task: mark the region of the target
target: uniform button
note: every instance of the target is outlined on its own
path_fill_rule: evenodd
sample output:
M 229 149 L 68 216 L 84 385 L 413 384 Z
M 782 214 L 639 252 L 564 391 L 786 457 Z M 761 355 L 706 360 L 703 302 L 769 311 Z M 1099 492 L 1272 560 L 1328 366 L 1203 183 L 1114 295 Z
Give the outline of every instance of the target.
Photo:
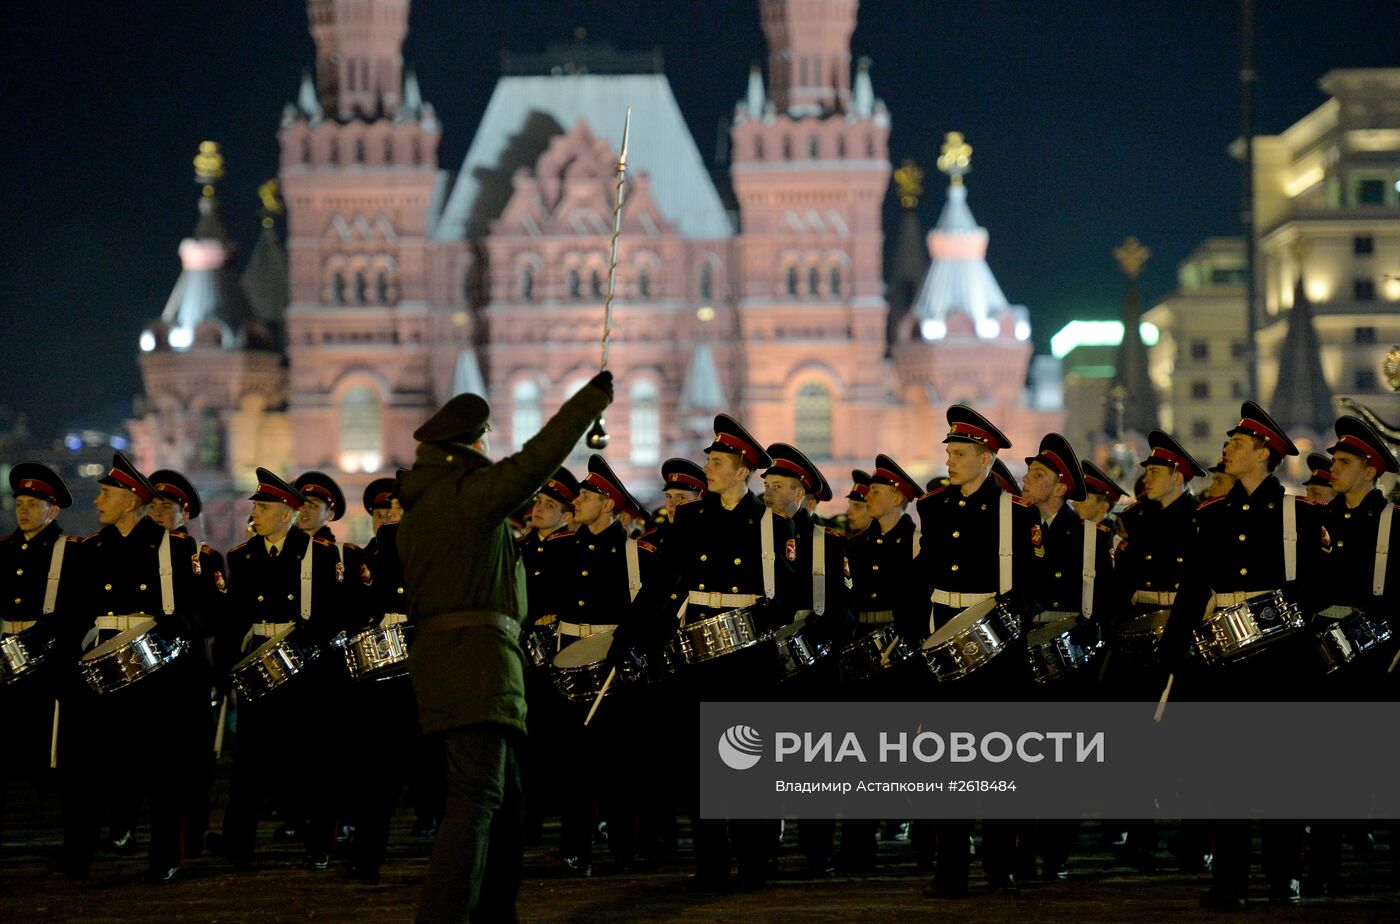
M 404 587 L 401 586 L 397 588 L 397 593 L 402 595 L 405 591 Z
M 533 572 L 534 577 L 535 576 L 540 576 L 541 572 L 537 570 Z
M 103 589 L 108 591 L 112 590 L 112 585 L 110 584 L 105 584 Z
M 1344 541 L 1342 540 L 1338 540 L 1336 544 L 1338 548 L 1340 548 L 1344 546 Z
M 965 507 L 966 505 L 966 501 L 960 499 L 958 502 L 958 506 L 961 507 Z
M 1269 510 L 1270 509 L 1274 509 L 1277 505 L 1271 501 L 1268 505 Z
M 28 546 L 28 543 L 22 543 L 20 547 L 22 551 L 23 550 L 27 550 Z
M 14 603 L 17 605 L 22 603 L 22 599 L 20 598 L 15 598 Z
M 1176 558 L 1176 562 L 1179 563 L 1183 563 L 1185 559 L 1181 556 L 1177 556 Z
M 699 557 L 700 561 L 707 561 L 707 554 L 702 553 Z
M 883 539 L 876 539 L 876 544 L 878 545 L 882 545 L 883 543 Z
M 1245 576 L 1248 572 L 1248 568 L 1241 568 L 1239 572 L 1241 576 Z
M 288 594 L 287 597 L 288 601 L 290 601 L 294 600 L 294 595 L 292 594 Z
M 1250 510 L 1250 506 L 1248 503 L 1244 503 L 1246 504 L 1243 504 L 1241 509 L 1244 511 L 1248 511 Z
M 1144 560 L 1148 561 L 1152 560 L 1152 556 L 1151 554 L 1147 554 Z
M 950 570 L 955 572 L 959 570 L 959 565 L 957 564 L 953 564 L 950 566 Z
M 590 573 L 586 570 L 582 570 L 581 572 L 581 576 L 583 577 L 587 577 Z
M 954 530 L 951 535 L 952 535 L 952 538 L 960 538 L 960 531 L 956 530 Z
M 577 605 L 581 607 L 586 606 L 585 601 L 581 600 L 579 600 L 578 602 L 577 600 Z
M 738 591 L 738 587 L 736 586 L 732 586 L 731 589 L 731 593 L 737 593 Z
M 536 551 L 542 553 L 544 550 L 543 546 L 538 546 Z
M 1060 572 L 1055 572 L 1054 575 L 1055 578 L 1058 579 L 1062 577 L 1062 573 Z
M 873 571 L 878 571 L 879 569 L 879 565 L 874 563 L 871 567 L 872 572 Z
M 1345 514 L 1344 512 L 1344 519 L 1350 519 L 1352 515 L 1351 514 L 1350 512 L 1346 512 Z
M 699 583 L 697 589 L 703 592 L 706 588 L 704 583 Z
M 878 596 L 878 592 L 872 592 L 870 595 L 871 599 L 876 599 Z
M 1238 540 L 1242 542 L 1246 541 L 1246 534 L 1239 534 L 1238 539 Z
M 139 589 L 144 592 L 147 588 L 147 585 L 143 583 L 143 584 L 139 585 Z
M 734 560 L 734 565 L 741 565 L 741 558 L 737 557 Z
M 262 595 L 258 595 L 257 597 L 257 601 L 259 602 L 263 602 L 264 600 L 264 596 Z
M 596 550 L 596 546 L 594 544 L 590 544 L 587 548 L 591 551 Z
M 24 572 L 22 568 L 16 570 L 16 575 L 18 576 L 22 576 Z
M 1150 588 L 1153 586 L 1151 581 L 1150 580 L 1145 582 L 1145 587 Z

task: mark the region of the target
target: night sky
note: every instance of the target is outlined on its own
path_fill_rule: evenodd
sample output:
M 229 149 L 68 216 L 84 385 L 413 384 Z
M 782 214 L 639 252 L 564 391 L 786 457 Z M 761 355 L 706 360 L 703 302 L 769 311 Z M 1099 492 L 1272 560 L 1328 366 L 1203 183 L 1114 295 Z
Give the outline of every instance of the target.
M 0 407 L 29 414 L 34 431 L 48 435 L 78 425 L 111 427 L 129 413 L 140 384 L 135 359 L 139 331 L 160 312 L 179 271 L 176 247 L 194 225 L 197 193 L 190 162 L 203 138 L 222 144 L 228 175 L 219 193 L 232 234 L 247 248 L 256 236 L 256 185 L 276 173 L 276 132 L 282 105 L 293 99 L 314 54 L 302 2 L 264 0 L 106 3 L 24 0 L 8 7 L 3 60 L 6 135 L 0 191 L 0 312 L 5 338 Z M 931 175 L 944 132 L 960 129 L 974 147 L 969 204 L 991 235 L 989 260 L 1010 301 L 1029 305 L 1038 345 L 1071 317 L 1114 317 L 1124 285 L 1109 250 L 1132 233 L 1155 251 L 1141 281 L 1148 304 L 1174 286 L 1176 266 L 1203 237 L 1238 232 L 1240 169 L 1225 152 L 1239 132 L 1237 4 L 1228 0 L 962 0 L 866 0 L 853 41 L 853 55 L 872 57 L 874 88 L 893 114 L 892 160 L 917 159 Z M 531 51 L 571 40 L 576 26 L 625 50 L 664 49 L 668 76 L 703 156 L 713 159 L 718 128 L 744 92 L 749 64 L 765 59 L 755 0 L 550 0 L 538 2 L 422 0 L 414 3 L 404 55 L 443 123 L 442 166 L 458 168 L 498 75 L 500 50 Z M 1257 131 L 1276 133 L 1324 101 L 1316 80 L 1332 68 L 1399 66 L 1400 5 L 1391 0 L 1259 2 Z M 919 211 L 928 225 L 942 206 L 942 178 L 932 175 Z

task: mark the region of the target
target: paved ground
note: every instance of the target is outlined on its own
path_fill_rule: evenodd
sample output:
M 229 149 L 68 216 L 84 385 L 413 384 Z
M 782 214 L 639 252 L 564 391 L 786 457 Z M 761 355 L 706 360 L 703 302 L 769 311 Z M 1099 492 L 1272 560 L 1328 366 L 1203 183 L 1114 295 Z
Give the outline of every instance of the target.
M 544 845 L 530 850 L 520 901 L 521 920 L 575 924 L 658 921 L 695 922 L 797 922 L 949 920 L 966 921 L 1165 921 L 1202 917 L 1196 901 L 1207 879 L 1169 871 L 1148 875 L 1122 865 L 1100 844 L 1100 826 L 1085 824 L 1068 882 L 1028 885 L 1018 897 L 979 895 L 984 883 L 974 878 L 972 898 L 953 901 L 924 900 L 911 848 L 902 841 L 881 842 L 881 875 L 813 882 L 798 875 L 803 862 L 789 843 L 781 861 L 784 877 L 762 892 L 716 896 L 692 896 L 684 890 L 687 867 L 680 862 L 641 874 L 601 874 L 589 879 L 570 878 L 549 852 L 558 830 L 548 826 Z M 410 837 L 408 814 L 396 817 L 391 859 L 378 886 L 355 885 L 338 868 L 314 873 L 299 869 L 299 849 L 268 843 L 275 823 L 264 823 L 255 872 L 236 873 L 220 859 L 206 856 L 190 861 L 182 884 L 154 888 L 139 882 L 145 858 L 102 857 L 90 882 L 75 885 L 54 872 L 60 840 L 57 804 L 18 784 L 13 788 L 0 871 L 0 922 L 58 921 L 85 924 L 101 922 L 411 922 L 430 844 Z M 1256 879 L 1257 904 L 1234 920 L 1373 922 L 1400 921 L 1400 891 L 1393 891 L 1387 831 L 1381 829 L 1375 851 L 1347 853 L 1348 898 L 1310 901 L 1295 909 L 1275 909 L 1264 905 L 1265 884 Z

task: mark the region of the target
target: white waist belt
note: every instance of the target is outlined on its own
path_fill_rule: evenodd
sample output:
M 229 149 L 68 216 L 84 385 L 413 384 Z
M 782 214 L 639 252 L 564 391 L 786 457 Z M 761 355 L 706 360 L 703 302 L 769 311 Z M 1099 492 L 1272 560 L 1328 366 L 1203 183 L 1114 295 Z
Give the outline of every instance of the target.
M 18 634 L 36 625 L 38 621 L 16 621 L 0 620 L 0 634 Z
M 560 620 L 558 624 L 558 631 L 560 635 L 574 636 L 582 638 L 615 630 L 618 624 L 576 624 Z
M 995 593 L 967 593 L 947 592 L 935 589 L 929 598 L 934 604 L 945 605 L 960 608 L 973 606 L 995 597 Z
M 688 602 L 693 605 L 706 607 L 714 609 L 747 607 L 757 602 L 758 596 L 754 594 L 729 594 L 698 591 L 690 591 L 688 595 Z
M 861 625 L 878 625 L 887 624 L 893 622 L 894 616 L 892 609 L 882 611 L 867 611 L 858 613 L 858 620 Z
M 252 624 L 250 634 L 267 638 L 273 638 L 290 630 L 295 624 L 294 622 L 272 623 L 261 622 Z
M 1080 613 L 1064 611 L 1043 611 L 1032 618 L 1032 623 L 1039 626 L 1050 625 L 1066 619 L 1080 617 Z
M 1161 606 L 1169 606 L 1173 604 L 1177 596 L 1176 592 L 1159 592 L 1143 590 L 1138 590 L 1132 595 L 1131 602 L 1135 603 L 1150 604 Z
M 396 613 L 386 613 L 379 622 L 380 627 L 385 628 L 406 623 L 408 622 L 408 618 L 406 614 Z
M 1274 590 L 1249 591 L 1216 593 L 1214 597 L 1215 608 L 1229 607 L 1238 605 L 1256 598 L 1274 593 Z
M 116 616 L 100 616 L 95 619 L 94 627 L 99 630 L 115 630 L 121 632 L 126 631 L 134 626 L 146 623 L 154 623 L 152 617 L 146 614 L 131 614 Z

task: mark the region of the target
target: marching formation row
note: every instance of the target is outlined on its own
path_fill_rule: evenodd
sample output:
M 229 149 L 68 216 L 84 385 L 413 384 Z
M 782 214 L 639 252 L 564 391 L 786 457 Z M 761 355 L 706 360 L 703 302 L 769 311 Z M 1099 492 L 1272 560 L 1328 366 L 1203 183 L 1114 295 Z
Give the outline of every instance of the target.
M 1296 447 L 1265 411 L 1249 401 L 1209 472 L 1165 432 L 1152 432 L 1135 500 L 1055 433 L 1043 438 L 1018 486 L 997 454 L 1012 447 L 994 424 L 961 404 L 948 410 L 947 478 L 926 490 L 885 454 L 854 478 L 842 530 L 826 527 L 814 510 L 833 496 L 825 475 L 797 446 L 760 443 L 734 419 L 720 414 L 703 466 L 677 458 L 662 465 L 667 507 L 652 516 L 597 454 L 581 480 L 561 467 L 539 484 L 527 512 L 510 526 L 512 458 L 488 468 L 505 487 L 472 495 L 485 531 L 513 529 L 511 545 L 434 541 L 465 526 L 445 516 L 467 482 L 441 478 L 467 459 L 487 465 L 485 402 L 460 417 L 450 404 L 415 434 L 422 444 L 414 470 L 372 483 L 363 498 L 377 531 L 366 549 L 337 542 L 328 525 L 347 511 L 342 491 L 328 475 L 309 471 L 290 483 L 260 468 L 246 542 L 222 556 L 184 531 L 201 510 L 197 490 L 177 471 L 140 472 L 118 453 L 95 502 L 103 528 L 87 539 L 63 536 L 56 517 L 73 500 L 59 476 L 38 462 L 11 469 L 19 528 L 0 542 L 5 622 L 0 640 L 0 694 L 11 742 L 8 774 L 57 765 L 63 781 L 66 873 L 87 876 L 104 818 L 131 818 L 144 794 L 151 808 L 150 879 L 176 879 L 184 845 L 207 828 L 212 746 L 220 748 L 230 696 L 237 706 L 237 748 L 219 848 L 240 868 L 252 863 L 257 818 L 269 802 L 306 829 L 308 865 L 325 868 L 351 780 L 372 782 L 372 806 L 358 800 L 355 871 L 376 879 L 401 783 L 414 782 L 425 824 L 443 812 L 441 753 L 432 749 L 438 731 L 487 724 L 522 742 L 523 812 L 562 814 L 564 862 L 586 874 L 600 811 L 617 862 L 673 853 L 677 810 L 693 815 L 698 887 L 727 888 L 733 847 L 741 885 L 761 886 L 773 867 L 777 823 L 698 818 L 696 703 L 707 700 L 956 700 L 1393 698 L 1396 517 L 1375 483 L 1398 466 L 1387 444 L 1360 419 L 1342 417 L 1323 481 L 1334 495 L 1324 503 L 1288 494 L 1272 472 Z M 966 894 L 971 821 L 916 823 L 916 844 L 935 870 L 929 895 Z M 1211 905 L 1232 906 L 1244 900 L 1249 860 L 1248 822 L 1216 822 Z M 1266 869 L 1276 901 L 1297 900 L 1303 822 L 1266 828 Z M 984 823 L 982 860 L 994 889 L 1012 889 L 1030 835 L 1014 822 Z M 876 821 L 846 820 L 838 857 L 856 871 L 874 863 Z M 1076 826 L 1041 822 L 1033 838 L 1049 874 L 1064 867 Z M 835 823 L 802 823 L 800 845 L 818 875 L 835 862 Z M 1314 824 L 1313 873 L 1324 883 L 1337 878 L 1340 828 Z M 451 601 L 504 596 L 510 583 L 484 577 L 523 567 L 525 597 L 464 610 Z M 449 632 L 495 641 L 440 660 Z M 513 468 L 522 479 L 543 445 L 530 442 Z M 570 445 L 552 420 L 537 440 Z M 1134 837 L 1156 849 L 1151 823 L 1137 822 Z M 1201 499 L 1190 483 L 1212 477 Z

